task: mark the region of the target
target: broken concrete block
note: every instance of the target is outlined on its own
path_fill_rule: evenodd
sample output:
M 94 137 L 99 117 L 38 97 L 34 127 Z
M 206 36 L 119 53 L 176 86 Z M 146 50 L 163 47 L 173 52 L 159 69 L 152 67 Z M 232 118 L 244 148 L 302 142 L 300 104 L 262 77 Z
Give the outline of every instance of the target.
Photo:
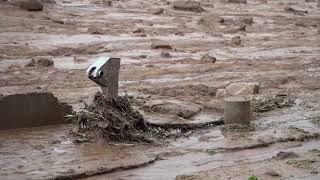
M 151 44 L 151 48 L 154 49 L 172 49 L 172 48 L 168 42 L 161 40 L 157 39 L 153 39 Z
M 259 92 L 260 85 L 259 82 L 234 82 L 236 83 L 232 83 L 226 87 L 226 95 L 236 96 L 239 95 L 245 95 L 258 94 Z
M 196 12 L 205 12 L 205 10 L 201 7 L 199 2 L 188 0 L 184 1 L 177 1 L 173 3 L 173 8 L 179 10 L 189 11 Z
M 57 98 L 51 93 L 28 93 L 26 94 L 17 94 L 4 96 L 0 97 L 0 106 L 1 124 L 0 129 L 6 129 L 21 128 L 48 125 L 56 124 L 67 123 L 65 116 L 72 113 L 72 107 L 63 103 L 59 102 Z

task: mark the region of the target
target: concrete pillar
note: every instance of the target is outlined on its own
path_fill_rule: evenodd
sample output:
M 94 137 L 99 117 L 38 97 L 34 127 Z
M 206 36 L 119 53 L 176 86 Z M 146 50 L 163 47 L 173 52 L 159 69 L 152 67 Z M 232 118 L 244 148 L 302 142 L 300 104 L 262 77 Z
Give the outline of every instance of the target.
M 99 59 L 96 62 L 88 68 L 87 73 L 90 79 L 97 83 L 101 88 L 103 92 L 103 93 L 107 93 L 113 96 L 118 96 L 118 87 L 120 64 L 120 58 L 113 58 L 103 57 Z
M 242 97 L 230 97 L 225 99 L 224 114 L 224 120 L 225 124 L 234 124 L 234 123 L 250 125 L 250 116 L 251 112 L 250 107 L 250 100 L 248 100 Z
M 111 94 L 113 96 L 118 96 L 118 86 L 119 76 L 120 62 L 120 58 L 111 58 L 103 68 L 105 73 L 101 79 L 103 82 L 101 86 L 103 92 Z

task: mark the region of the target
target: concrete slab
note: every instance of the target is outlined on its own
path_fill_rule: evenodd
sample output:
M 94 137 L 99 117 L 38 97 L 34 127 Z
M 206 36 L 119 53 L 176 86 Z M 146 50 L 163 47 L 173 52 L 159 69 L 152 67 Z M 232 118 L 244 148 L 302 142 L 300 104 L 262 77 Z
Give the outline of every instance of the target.
M 0 121 L 1 123 L 0 130 L 7 129 L 19 128 L 39 126 L 46 125 L 66 123 L 64 116 L 72 112 L 72 107 L 64 103 L 60 103 L 56 97 L 54 97 L 52 93 L 29 93 L 25 94 L 18 94 L 3 96 L 0 97 Z

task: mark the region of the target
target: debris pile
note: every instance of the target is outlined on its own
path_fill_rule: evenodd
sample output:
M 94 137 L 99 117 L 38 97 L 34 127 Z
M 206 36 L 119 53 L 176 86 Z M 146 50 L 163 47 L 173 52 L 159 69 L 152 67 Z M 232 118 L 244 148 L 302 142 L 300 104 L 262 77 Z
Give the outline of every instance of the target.
M 145 123 L 142 115 L 137 110 L 133 109 L 128 99 L 124 97 L 115 97 L 99 92 L 95 94 L 92 104 L 86 106 L 84 110 L 78 112 L 70 117 L 76 125 L 76 130 L 74 130 L 74 134 L 79 135 L 92 139 L 96 138 L 95 136 L 101 137 L 108 141 L 112 141 L 143 142 L 153 142 L 148 136 L 148 131 L 150 130 Z
M 287 95 L 278 95 L 271 97 L 267 97 L 257 98 L 253 97 L 251 100 L 251 108 L 252 112 L 257 113 L 261 113 L 270 111 L 283 108 L 292 107 L 294 103 L 294 102 L 293 98 Z

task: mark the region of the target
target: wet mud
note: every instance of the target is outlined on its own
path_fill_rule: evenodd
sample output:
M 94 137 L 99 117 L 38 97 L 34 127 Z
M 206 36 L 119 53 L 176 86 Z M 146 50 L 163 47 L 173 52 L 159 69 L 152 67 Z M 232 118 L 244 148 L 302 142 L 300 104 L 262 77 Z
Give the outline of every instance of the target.
M 92 102 L 94 95 L 100 88 L 86 77 L 85 70 L 99 56 L 121 57 L 121 64 L 119 82 L 119 94 L 128 96 L 136 109 L 142 114 L 147 122 L 162 128 L 166 127 L 171 128 L 171 134 L 179 134 L 179 136 L 169 136 L 162 145 L 106 142 L 97 140 L 93 143 L 73 143 L 69 133 L 74 128 L 69 125 L 62 125 L 0 131 L 0 179 L 68 179 L 72 178 L 105 179 L 245 179 L 253 175 L 261 179 L 319 179 L 319 122 L 320 112 L 319 99 L 320 80 L 319 15 L 320 11 L 316 1 L 285 0 L 280 2 L 276 0 L 220 1 L 199 1 L 186 7 L 178 7 L 174 1 L 148 0 L 112 1 L 113 2 L 80 0 L 72 1 L 56 0 L 56 4 L 45 4 L 42 11 L 31 12 L 11 5 L 5 2 L 0 1 L 0 92 L 3 96 L 25 93 L 50 91 L 61 102 L 69 103 L 77 112 Z M 229 94 L 223 92 L 227 89 L 233 93 L 239 93 L 238 89 L 245 89 L 240 94 L 252 98 L 266 97 L 269 101 L 257 102 L 257 116 L 252 119 L 249 127 L 225 126 L 221 118 L 223 111 L 223 98 Z M 272 98 L 280 94 L 294 99 L 288 104 L 285 98 L 275 104 Z M 247 89 L 242 83 L 259 85 L 259 89 Z M 295 156 L 280 156 L 281 152 L 297 154 Z M 38 59 L 47 59 L 42 66 Z M 240 84 L 241 88 L 229 85 Z M 155 44 L 154 39 L 161 43 Z

